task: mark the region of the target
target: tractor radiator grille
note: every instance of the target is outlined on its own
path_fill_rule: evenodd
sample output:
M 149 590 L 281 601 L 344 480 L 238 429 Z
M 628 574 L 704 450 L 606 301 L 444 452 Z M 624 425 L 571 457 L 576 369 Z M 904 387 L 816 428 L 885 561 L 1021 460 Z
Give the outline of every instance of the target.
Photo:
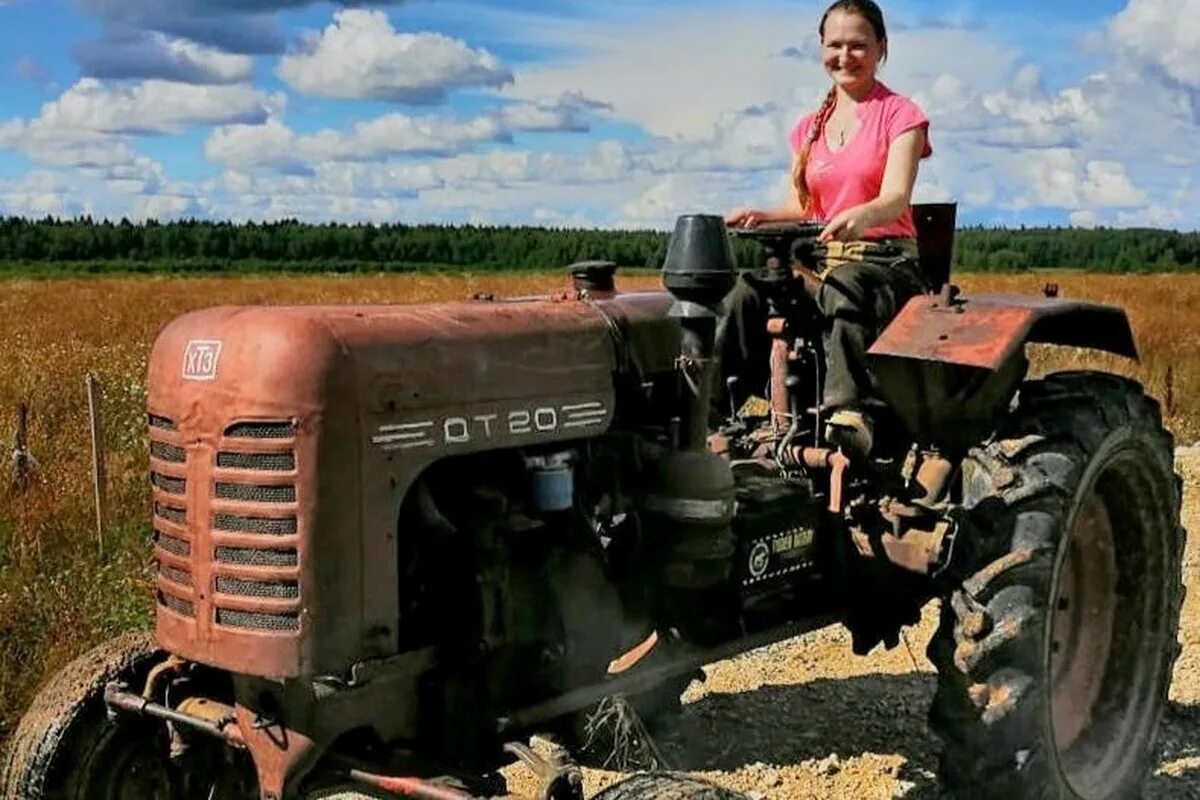
M 151 466 L 150 481 L 153 491 L 153 543 L 160 589 L 157 593 L 158 604 L 174 613 L 188 617 L 195 617 L 195 603 L 183 595 L 193 595 L 194 582 L 191 566 L 192 546 L 187 527 L 187 453 L 182 444 L 176 422 L 165 416 L 149 414 L 147 418 Z
M 250 631 L 278 633 L 299 631 L 301 602 L 298 497 L 294 474 L 296 470 L 295 424 L 289 421 L 241 421 L 227 426 L 217 452 L 212 486 L 213 508 L 211 523 L 216 544 L 213 553 L 216 566 L 213 582 L 214 619 L 217 625 Z
M 159 503 L 154 503 L 154 516 L 179 525 L 186 525 L 186 509 Z
M 152 414 L 148 414 L 148 423 L 150 428 L 164 430 L 173 432 L 178 430 L 176 424 L 171 420 L 163 416 Z
M 186 479 L 182 478 L 176 478 L 160 474 L 156 472 L 151 472 L 151 484 L 170 494 L 182 496 L 186 494 Z
M 155 530 L 153 536 L 153 541 L 157 547 L 169 553 L 182 557 L 189 557 L 191 553 L 191 547 L 188 541 L 175 537 L 157 530 Z
M 217 482 L 216 487 L 216 496 L 222 499 L 241 500 L 260 503 L 294 503 L 296 498 L 295 487 L 290 485 L 283 486 L 257 485 Z
M 192 587 L 192 577 L 190 573 L 182 569 L 160 562 L 158 566 L 158 574 L 167 580 L 179 585 L 188 587 Z
M 294 436 L 295 430 L 294 425 L 289 422 L 243 422 L 229 426 L 224 433 L 227 438 L 270 439 L 290 439 Z
M 217 623 L 231 627 L 269 631 L 299 631 L 299 617 L 297 613 L 270 614 L 218 609 L 216 615 Z
M 194 605 L 190 602 L 166 593 L 159 591 L 157 594 L 159 604 L 170 609 L 176 613 L 188 617 L 195 617 Z
M 215 514 L 213 528 L 222 531 L 248 533 L 275 536 L 293 535 L 298 530 L 295 517 L 281 518 L 255 517 L 228 514 Z
M 221 563 L 249 566 L 285 566 L 289 567 L 298 565 L 298 554 L 295 549 L 277 550 L 264 550 L 248 548 L 221 546 L 216 548 L 215 555 L 217 561 Z
M 253 581 L 224 576 L 217 578 L 216 585 L 217 591 L 224 594 L 246 597 L 284 599 L 295 599 L 299 597 L 299 587 L 297 581 Z
M 183 464 L 186 462 L 186 454 L 183 448 L 158 441 L 152 441 L 150 444 L 150 455 L 165 462 Z
M 293 453 L 256 453 L 234 452 L 219 452 L 217 458 L 217 467 L 222 468 L 253 470 L 267 472 L 289 472 L 295 470 L 295 458 Z

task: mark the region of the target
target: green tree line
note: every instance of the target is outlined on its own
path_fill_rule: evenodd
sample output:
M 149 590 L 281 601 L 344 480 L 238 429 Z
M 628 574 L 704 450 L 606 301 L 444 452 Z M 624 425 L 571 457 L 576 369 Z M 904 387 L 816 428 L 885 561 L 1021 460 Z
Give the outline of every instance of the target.
M 374 270 L 466 267 L 489 270 L 558 268 L 578 260 L 607 259 L 627 267 L 658 268 L 666 251 L 667 233 L 649 230 L 625 231 L 465 225 L 349 224 L 307 224 L 293 220 L 237 223 L 188 220 L 169 223 L 9 217 L 0 220 L 0 265 L 37 272 L 130 270 L 134 271 L 293 270 L 363 269 Z M 1072 268 L 1119 272 L 1192 270 L 1200 267 L 1200 234 L 1151 229 L 1004 228 L 961 228 L 956 235 L 954 267 L 961 270 L 1006 272 L 1043 268 Z M 753 244 L 738 242 L 737 253 L 742 266 L 753 265 L 759 257 Z

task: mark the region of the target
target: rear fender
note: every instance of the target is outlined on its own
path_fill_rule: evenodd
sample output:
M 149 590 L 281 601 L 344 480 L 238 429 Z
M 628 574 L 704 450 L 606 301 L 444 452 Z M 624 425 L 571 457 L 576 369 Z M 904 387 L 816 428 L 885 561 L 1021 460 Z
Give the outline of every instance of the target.
M 992 431 L 996 418 L 1018 387 L 1026 372 L 1025 344 L 1044 343 L 1097 349 L 1136 359 L 1138 355 L 1128 318 L 1121 308 L 1086 302 L 1011 294 L 954 297 L 944 294 L 919 296 L 910 300 L 868 351 L 881 394 L 918 442 L 937 445 L 951 453 L 961 453 Z

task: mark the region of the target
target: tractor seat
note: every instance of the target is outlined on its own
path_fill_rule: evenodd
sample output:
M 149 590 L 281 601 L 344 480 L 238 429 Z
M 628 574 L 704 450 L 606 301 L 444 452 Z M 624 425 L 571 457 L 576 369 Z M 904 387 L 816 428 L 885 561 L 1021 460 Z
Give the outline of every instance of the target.
M 952 258 L 956 220 L 956 203 L 925 203 L 912 205 L 912 213 L 917 235 L 918 255 L 919 265 L 928 285 L 932 291 L 938 291 L 942 285 L 948 282 Z

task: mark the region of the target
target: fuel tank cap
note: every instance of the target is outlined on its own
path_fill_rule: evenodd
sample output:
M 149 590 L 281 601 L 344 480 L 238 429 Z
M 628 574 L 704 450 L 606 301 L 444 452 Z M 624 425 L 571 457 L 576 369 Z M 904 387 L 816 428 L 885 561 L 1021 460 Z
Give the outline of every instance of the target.
M 568 271 L 572 279 L 573 287 L 576 291 L 603 292 L 613 292 L 615 287 L 614 275 L 617 268 L 616 262 L 605 260 L 589 260 L 574 263 L 568 266 Z

